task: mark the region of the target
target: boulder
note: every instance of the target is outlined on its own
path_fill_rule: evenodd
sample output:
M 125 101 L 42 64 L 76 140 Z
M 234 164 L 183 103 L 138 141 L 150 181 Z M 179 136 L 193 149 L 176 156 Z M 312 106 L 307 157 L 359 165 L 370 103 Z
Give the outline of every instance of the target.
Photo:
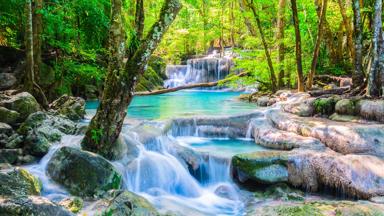
M 20 118 L 20 114 L 18 112 L 11 110 L 8 109 L 4 107 L 0 107 L 0 122 L 6 123 L 12 125 L 16 123 L 17 123 L 18 119 Z
M 357 113 L 364 118 L 369 120 L 373 120 L 381 122 L 384 122 L 384 100 L 359 100 L 356 105 Z
M 283 106 L 283 110 L 286 112 L 290 113 L 303 117 L 308 117 L 313 115 L 314 113 L 314 104 L 313 104 L 315 99 L 313 98 L 307 98 L 309 99 L 297 102 L 291 102 L 284 105 Z
M 144 198 L 131 192 L 127 191 L 123 191 L 117 190 L 119 191 L 110 191 L 108 198 L 103 199 L 97 202 L 93 210 L 96 212 L 101 212 L 103 216 L 111 215 L 118 216 L 124 216 L 128 215 L 133 216 L 158 216 L 160 215 L 152 205 Z
M 68 197 L 70 198 L 66 198 L 60 201 L 58 204 L 62 206 L 68 210 L 74 213 L 78 213 L 83 207 L 83 200 L 81 198 L 77 197 Z
M 349 99 L 343 99 L 339 101 L 338 101 L 335 106 L 335 110 L 337 114 L 344 115 L 355 115 L 356 113 L 356 109 L 355 102 L 353 100 Z
M 107 191 L 111 189 L 120 189 L 122 176 L 118 173 L 112 164 L 102 157 L 96 154 L 69 147 L 63 147 L 54 153 L 47 166 L 47 171 L 51 178 L 69 190 L 71 194 L 82 197 L 99 197 Z
M 0 149 L 0 163 L 4 163 L 15 164 L 18 162 L 19 162 L 19 156 L 20 158 L 23 154 L 23 153 L 22 149 Z
M 12 127 L 9 125 L 5 123 L 0 122 L 0 134 L 6 135 L 7 137 L 11 135 L 12 135 L 13 131 Z
M 8 216 L 54 216 L 74 216 L 74 214 L 65 209 L 61 206 L 52 202 L 46 198 L 35 196 L 30 196 L 26 197 L 22 197 L 10 198 L 0 197 L 0 214 Z
M 324 115 L 328 115 L 328 116 L 334 113 L 335 111 L 335 107 L 336 103 L 341 99 L 337 96 L 332 96 L 334 97 L 324 98 L 317 98 L 313 103 L 315 109 L 315 113 L 318 114 Z
M 74 134 L 76 131 L 76 124 L 68 119 L 62 117 L 47 113 L 41 112 L 36 112 L 28 117 L 24 123 L 18 128 L 18 133 L 25 137 L 24 145 L 26 150 L 31 154 L 39 157 L 43 156 L 48 152 L 50 147 L 51 147 L 52 143 L 60 141 L 61 137 L 66 134 Z
M 17 80 L 13 73 L 0 73 L 0 90 L 6 90 L 12 88 L 17 82 Z
M 304 200 L 304 194 L 301 190 L 293 189 L 286 184 L 284 183 L 278 183 L 280 184 L 273 185 L 268 187 L 265 191 L 261 192 L 256 192 L 255 195 L 257 198 L 262 200 L 269 199 L 285 201 L 299 201 Z
M 256 152 L 252 153 L 235 155 L 232 159 L 232 167 L 234 175 L 240 182 L 245 182 L 248 180 L 255 181 L 261 183 L 267 184 L 271 184 L 288 181 L 288 170 L 286 165 L 288 158 L 288 153 L 284 152 L 274 151 L 268 151 L 266 152 Z
M 17 168 L 11 171 L 0 171 L 0 196 L 16 197 L 19 196 L 40 195 L 41 186 L 37 178 L 24 169 Z
M 257 103 L 258 106 L 264 107 L 268 106 L 268 104 L 270 100 L 270 98 L 266 96 L 263 96 L 258 98 L 256 103 Z
M 3 93 L 0 97 L 0 106 L 2 106 L 10 110 L 17 111 L 20 115 L 20 122 L 21 122 L 25 119 L 31 114 L 36 112 L 40 110 L 40 106 L 36 100 L 32 95 L 27 92 L 24 92 L 18 93 L 14 91 L 10 91 Z
M 50 108 L 54 110 L 58 113 L 67 117 L 72 120 L 79 120 L 84 118 L 85 112 L 85 100 L 79 97 L 74 97 L 66 95 L 64 95 L 59 98 L 50 104 Z

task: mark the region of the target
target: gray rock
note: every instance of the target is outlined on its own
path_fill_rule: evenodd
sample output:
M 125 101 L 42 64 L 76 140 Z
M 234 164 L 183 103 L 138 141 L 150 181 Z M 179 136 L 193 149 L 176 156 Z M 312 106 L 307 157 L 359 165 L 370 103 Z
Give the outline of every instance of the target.
M 23 169 L 17 168 L 11 171 L 4 171 L 0 172 L 0 196 L 15 197 L 19 196 L 40 195 L 40 191 L 41 187 L 39 182 L 37 178 L 36 178 L 31 174 L 27 171 Z
M 78 197 L 68 197 L 70 198 L 66 198 L 60 201 L 58 204 L 62 206 L 68 210 L 74 213 L 78 213 L 83 207 L 83 203 L 84 204 L 82 199 Z
M 29 197 L 5 198 L 0 198 L 0 214 L 8 216 L 21 216 L 19 215 L 26 216 L 74 216 L 74 214 L 65 209 L 61 206 L 50 201 L 46 198 L 35 196 L 27 196 Z
M 22 149 L 0 149 L 0 163 L 4 163 L 15 164 L 18 162 L 18 158 L 23 155 L 23 153 Z
M 270 100 L 270 98 L 266 96 L 262 96 L 264 97 L 259 97 L 257 100 L 257 105 L 263 107 L 269 106 L 268 105 L 268 104 Z
M 51 178 L 65 187 L 69 190 L 71 194 L 82 197 L 98 197 L 110 189 L 120 189 L 122 176 L 115 170 L 112 164 L 102 157 L 92 153 L 68 147 L 63 147 L 56 152 L 55 152 L 48 164 L 47 171 Z
M 16 78 L 13 74 L 9 73 L 0 73 L 0 90 L 6 90 L 11 88 L 17 83 L 17 79 Z
M 356 106 L 357 108 L 357 113 L 364 118 L 369 120 L 373 120 L 381 122 L 384 122 L 384 100 L 361 100 L 359 101 L 358 101 Z
M 18 112 L 11 110 L 8 109 L 4 107 L 0 107 L 0 122 L 1 122 L 13 125 L 13 124 L 17 123 L 20 117 L 20 114 Z
M 339 101 L 338 101 L 335 106 L 336 113 L 342 115 L 355 115 L 356 113 L 356 109 L 355 102 L 353 100 L 349 99 L 343 99 Z
M 283 106 L 283 110 L 286 112 L 290 113 L 303 117 L 308 117 L 313 116 L 314 112 L 314 104 L 313 104 L 315 99 L 313 98 L 308 98 L 307 100 L 296 102 L 286 104 Z
M 10 110 L 14 110 L 20 114 L 20 119 L 21 121 L 25 119 L 31 114 L 36 112 L 40 110 L 40 106 L 36 100 L 32 95 L 27 92 L 16 93 L 15 95 L 15 92 L 6 92 L 8 93 L 2 95 L 0 101 L 0 106 L 3 106 Z
M 59 98 L 50 104 L 50 108 L 54 110 L 60 114 L 65 116 L 72 120 L 79 120 L 84 118 L 85 112 L 85 100 L 81 98 L 77 97 L 67 96 L 69 95 L 64 95 Z
M 21 148 L 23 143 L 23 137 L 16 133 L 13 134 L 9 137 L 8 138 L 6 142 L 5 147 L 9 149 Z

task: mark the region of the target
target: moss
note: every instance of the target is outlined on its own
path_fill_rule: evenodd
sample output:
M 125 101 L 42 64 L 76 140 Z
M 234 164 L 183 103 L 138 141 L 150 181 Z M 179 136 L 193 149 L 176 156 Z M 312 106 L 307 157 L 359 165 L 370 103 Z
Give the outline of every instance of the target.
M 307 215 L 316 216 L 320 216 L 324 215 L 318 209 L 313 206 L 309 204 L 303 204 L 305 205 L 293 206 L 282 206 L 276 207 L 276 214 L 277 212 L 279 216 L 309 216 Z
M 314 101 L 315 113 L 325 115 L 330 115 L 334 113 L 335 111 L 335 107 L 336 103 L 341 99 L 337 97 L 330 97 L 328 98 L 319 98 Z

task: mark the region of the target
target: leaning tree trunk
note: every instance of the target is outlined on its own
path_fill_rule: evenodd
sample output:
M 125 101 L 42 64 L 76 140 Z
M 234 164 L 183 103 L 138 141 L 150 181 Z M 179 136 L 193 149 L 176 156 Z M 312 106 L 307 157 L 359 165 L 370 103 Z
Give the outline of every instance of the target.
M 304 86 L 304 81 L 302 65 L 301 43 L 301 39 L 299 23 L 297 8 L 296 0 L 291 0 L 292 13 L 293 17 L 294 25 L 295 29 L 296 43 L 296 57 L 297 69 L 298 89 L 299 92 L 303 92 L 305 91 Z
M 372 59 L 371 68 L 369 72 L 368 79 L 368 92 L 367 90 L 368 95 L 373 96 L 380 96 L 382 88 L 381 83 L 380 70 L 381 72 L 380 61 L 380 57 L 382 57 L 382 47 L 383 45 L 379 43 L 382 42 L 382 33 L 383 35 L 382 28 L 382 0 L 376 0 L 375 5 L 375 9 L 373 23 L 372 49 Z
M 322 3 L 320 15 L 318 27 L 318 32 L 312 60 L 310 72 L 309 71 L 307 82 L 307 90 L 310 90 L 312 87 L 313 83 L 313 79 L 316 72 L 316 68 L 318 60 L 323 33 L 323 28 L 325 20 L 327 7 L 327 0 L 323 0 L 323 3 Z
M 181 8 L 181 3 L 177 0 L 165 0 L 159 19 L 152 27 L 146 38 L 141 44 L 132 57 L 128 61 L 125 66 L 117 66 L 122 64 L 120 57 L 115 57 L 120 55 L 125 52 L 119 49 L 121 42 L 121 38 L 123 34 L 121 24 L 121 0 L 113 0 L 112 4 L 113 12 L 113 23 L 110 30 L 111 52 L 109 72 L 106 81 L 101 102 L 96 114 L 92 119 L 82 143 L 83 149 L 97 153 L 109 159 L 114 159 L 117 153 L 113 151 L 122 128 L 127 109 L 133 97 L 133 92 L 136 86 L 136 82 L 144 72 L 149 59 L 151 55 L 161 41 L 162 37 L 174 20 Z
M 285 21 L 284 17 L 286 0 L 279 0 L 278 10 L 277 27 L 277 32 L 276 36 L 278 43 L 278 58 L 279 70 L 278 83 L 278 87 L 280 88 L 284 87 L 284 80 L 283 82 L 284 76 L 284 67 L 285 69 L 284 61 L 285 55 L 284 36 Z
M 256 21 L 259 32 L 262 42 L 264 49 L 265 54 L 267 61 L 270 73 L 271 84 L 271 88 L 272 92 L 275 92 L 277 88 L 276 82 L 276 78 L 274 69 L 270 54 L 269 50 L 265 37 L 264 33 L 259 16 L 254 5 L 253 6 L 253 2 L 249 2 L 248 5 L 251 9 L 253 13 L 254 17 Z
M 354 34 L 355 48 L 354 65 L 354 69 L 352 78 L 353 80 L 353 87 L 358 88 L 356 87 L 361 87 L 364 83 L 364 76 L 362 63 L 363 61 L 363 56 L 362 52 L 363 46 L 363 39 L 362 35 L 363 31 L 363 27 L 361 21 L 360 4 L 360 0 L 353 0 L 352 7 L 353 5 L 354 21 Z

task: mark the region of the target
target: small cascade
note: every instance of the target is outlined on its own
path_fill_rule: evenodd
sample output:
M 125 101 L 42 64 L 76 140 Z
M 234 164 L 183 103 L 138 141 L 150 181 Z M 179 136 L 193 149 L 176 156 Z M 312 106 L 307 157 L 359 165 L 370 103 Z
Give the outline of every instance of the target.
M 164 87 L 169 88 L 176 87 L 189 84 L 198 83 L 214 82 L 225 78 L 229 74 L 231 69 L 233 65 L 232 57 L 227 56 L 223 57 L 219 57 L 212 55 L 202 58 L 191 59 L 187 61 L 187 65 L 167 65 L 167 75 L 169 79 L 165 81 Z

